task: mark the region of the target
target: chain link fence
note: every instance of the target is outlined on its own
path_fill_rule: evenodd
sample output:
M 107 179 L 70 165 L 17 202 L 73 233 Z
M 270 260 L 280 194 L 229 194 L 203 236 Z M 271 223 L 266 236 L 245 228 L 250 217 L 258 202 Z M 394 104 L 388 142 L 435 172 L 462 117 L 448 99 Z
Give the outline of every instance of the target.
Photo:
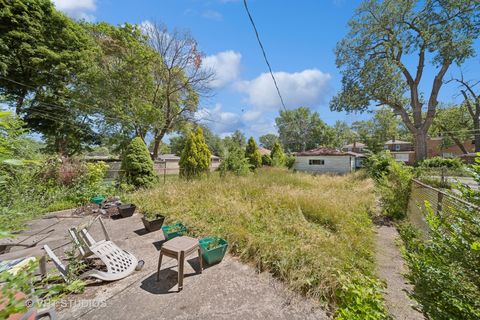
M 460 212 L 464 212 L 472 213 L 471 217 L 472 221 L 477 220 L 480 214 L 480 207 L 472 204 L 454 195 L 428 185 L 413 178 L 410 198 L 407 211 L 410 222 L 415 226 L 427 234 L 429 229 L 425 218 L 426 202 L 428 202 L 434 214 L 442 216 L 444 220 L 448 221 L 448 218 L 456 215 Z

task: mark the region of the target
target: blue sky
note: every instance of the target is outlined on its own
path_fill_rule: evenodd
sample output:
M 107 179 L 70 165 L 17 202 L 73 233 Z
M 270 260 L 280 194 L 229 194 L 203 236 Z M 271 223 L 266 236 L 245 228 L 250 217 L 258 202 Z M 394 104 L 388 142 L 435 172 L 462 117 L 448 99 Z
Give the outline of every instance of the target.
M 125 22 L 142 23 L 153 21 L 165 23 L 169 28 L 189 30 L 199 43 L 200 49 L 205 55 L 204 63 L 218 71 L 214 87 L 214 96 L 201 102 L 199 115 L 212 120 L 206 122 L 217 134 L 226 135 L 238 129 L 256 137 L 263 134 L 276 132 L 274 122 L 281 105 L 274 88 L 261 52 L 241 0 L 139 0 L 135 1 L 121 0 L 55 0 L 57 8 L 76 18 L 83 18 L 93 21 L 104 21 L 117 25 Z M 288 108 L 308 106 L 317 111 L 325 122 L 332 124 L 337 120 L 344 120 L 349 123 L 370 117 L 368 113 L 359 115 L 334 112 L 329 111 L 328 102 L 339 89 L 341 79 L 335 64 L 334 48 L 337 42 L 348 32 L 347 24 L 360 0 L 305 0 L 301 1 L 249 0 L 249 7 L 255 21 Z M 449 85 L 442 88 L 440 101 L 446 103 L 457 101 L 455 86 Z M 480 70 L 478 57 L 467 62 L 463 67 L 466 77 L 477 75 Z M 425 73 L 426 89 L 430 84 L 435 70 L 430 68 Z

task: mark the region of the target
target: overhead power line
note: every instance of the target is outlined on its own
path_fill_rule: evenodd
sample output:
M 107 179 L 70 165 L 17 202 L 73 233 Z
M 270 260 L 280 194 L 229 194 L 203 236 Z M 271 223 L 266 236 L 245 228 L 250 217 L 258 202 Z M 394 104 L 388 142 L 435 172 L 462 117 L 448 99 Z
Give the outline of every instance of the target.
M 252 25 L 256 35 L 256 37 L 262 52 L 266 63 L 275 86 L 278 95 L 280 99 L 282 105 L 285 110 L 286 111 L 288 110 L 287 109 L 280 91 L 275 77 L 272 70 L 271 66 L 267 57 L 266 52 L 260 38 L 259 34 L 252 16 L 249 10 L 246 0 L 244 0 L 244 6 L 250 21 Z

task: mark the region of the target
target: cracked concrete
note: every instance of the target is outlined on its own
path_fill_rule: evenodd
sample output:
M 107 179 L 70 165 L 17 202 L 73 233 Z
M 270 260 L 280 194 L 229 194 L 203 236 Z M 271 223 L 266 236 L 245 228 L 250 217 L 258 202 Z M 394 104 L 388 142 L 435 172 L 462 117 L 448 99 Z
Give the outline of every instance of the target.
M 411 292 L 413 288 L 406 280 L 403 275 L 407 270 L 400 252 L 397 242 L 399 238 L 398 232 L 394 226 L 379 226 L 377 229 L 376 245 L 377 275 L 386 282 L 387 286 L 384 295 L 387 307 L 392 317 L 399 320 L 411 320 L 424 319 L 423 314 L 414 309 L 416 303 L 408 297 L 407 292 Z
M 176 260 L 164 256 L 160 275 L 160 282 L 155 281 L 160 246 L 164 240 L 161 231 L 146 233 L 139 214 L 131 217 L 117 220 L 106 219 L 105 224 L 113 241 L 122 248 L 132 253 L 138 258 L 145 261 L 144 268 L 121 280 L 108 283 L 90 283 L 83 294 L 66 296 L 56 303 L 57 312 L 60 319 L 181 319 L 196 319 L 200 318 L 223 319 L 329 319 L 316 301 L 298 295 L 285 288 L 284 284 L 274 279 L 267 273 L 258 274 L 253 267 L 242 263 L 236 258 L 228 256 L 218 265 L 208 266 L 202 274 L 198 274 L 199 264 L 197 254 L 186 257 L 184 287 L 181 292 L 177 292 L 177 265 Z M 86 224 L 93 217 L 75 218 L 53 218 L 51 214 L 49 219 L 40 219 L 29 222 L 28 229 L 23 234 L 33 234 L 35 230 L 45 228 L 54 230 L 41 244 L 47 243 L 50 247 L 54 248 L 57 255 L 62 256 L 65 249 L 70 247 L 67 230 L 71 226 Z M 102 234 L 98 222 L 90 230 L 93 236 L 101 238 Z M 67 217 L 68 211 L 56 216 Z

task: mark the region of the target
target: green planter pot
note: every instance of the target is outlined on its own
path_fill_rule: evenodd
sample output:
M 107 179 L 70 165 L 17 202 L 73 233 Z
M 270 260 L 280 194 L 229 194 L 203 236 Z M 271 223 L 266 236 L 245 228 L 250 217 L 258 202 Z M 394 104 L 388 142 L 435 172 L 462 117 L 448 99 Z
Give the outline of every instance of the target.
M 227 250 L 228 246 L 228 242 L 223 239 L 215 237 L 207 237 L 199 240 L 199 244 L 201 249 L 203 259 L 207 264 L 212 265 L 221 262 Z M 217 247 L 209 249 L 208 248 L 211 243 L 217 241 L 218 239 L 219 244 Z
M 99 205 L 103 202 L 105 198 L 102 196 L 95 196 L 97 197 L 92 197 L 90 200 L 90 202 L 95 204 Z
M 164 234 L 165 240 L 169 240 L 175 238 L 175 237 L 184 235 L 186 233 L 187 229 L 182 223 L 176 223 L 178 224 L 171 225 L 167 225 L 162 227 L 162 230 Z

